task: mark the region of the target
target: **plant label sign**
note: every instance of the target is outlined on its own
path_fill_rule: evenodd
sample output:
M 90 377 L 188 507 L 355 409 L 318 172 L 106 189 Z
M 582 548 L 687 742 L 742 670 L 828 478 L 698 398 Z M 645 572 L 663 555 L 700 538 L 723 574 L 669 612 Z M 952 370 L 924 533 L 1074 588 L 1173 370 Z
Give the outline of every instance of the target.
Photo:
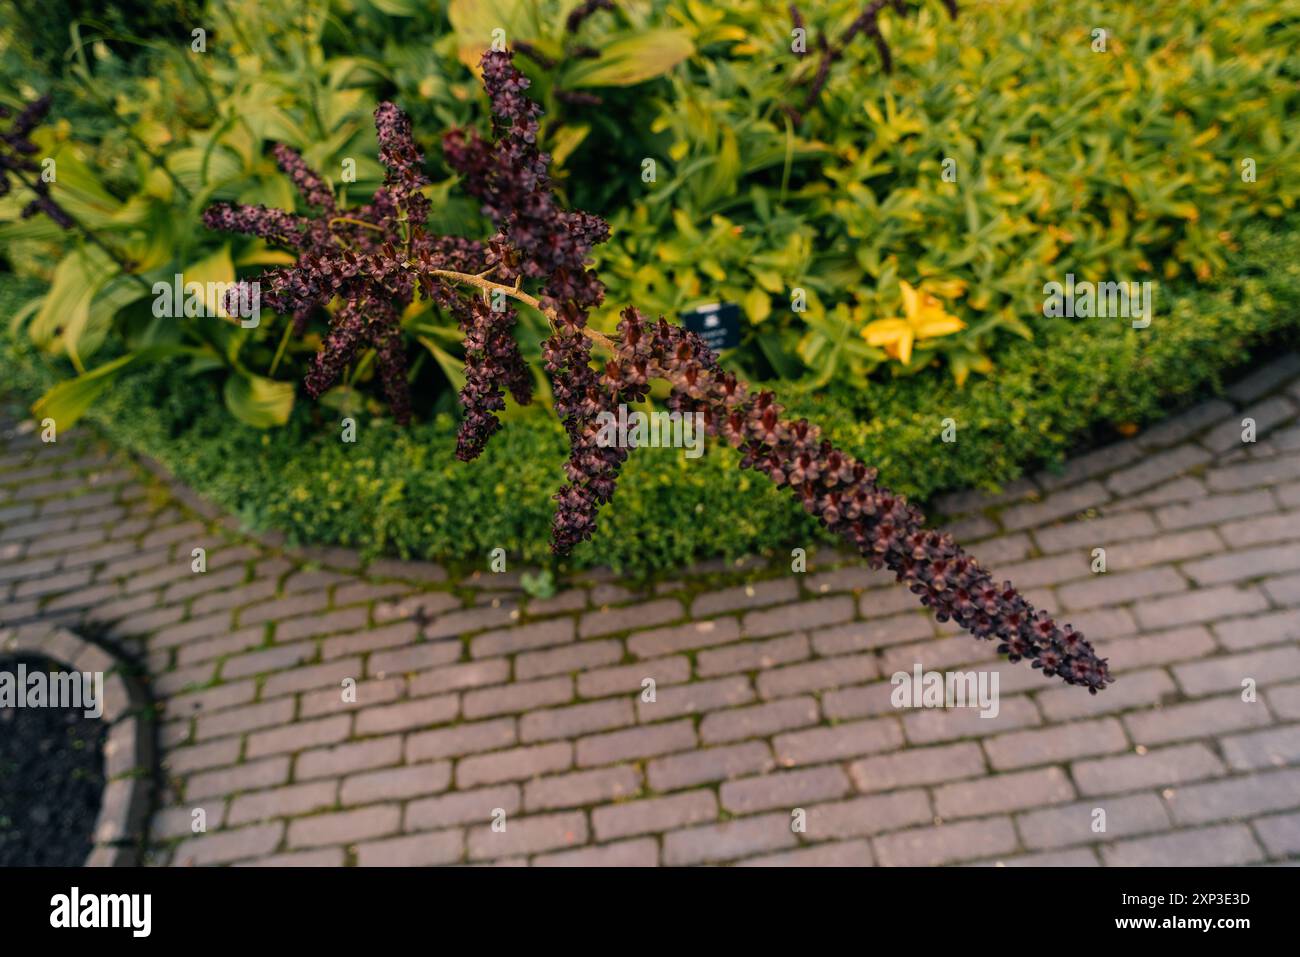
M 703 305 L 682 314 L 683 323 L 688 330 L 699 334 L 714 352 L 738 346 L 740 341 L 739 304 L 732 302 Z

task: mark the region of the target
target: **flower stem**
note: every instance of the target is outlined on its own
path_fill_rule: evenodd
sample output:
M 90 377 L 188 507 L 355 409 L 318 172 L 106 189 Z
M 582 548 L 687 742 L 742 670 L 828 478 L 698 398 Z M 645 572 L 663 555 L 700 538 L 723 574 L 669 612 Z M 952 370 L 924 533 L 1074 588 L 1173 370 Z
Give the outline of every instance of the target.
M 452 281 L 465 283 L 487 291 L 499 290 L 505 295 L 534 308 L 545 316 L 554 331 L 558 317 L 554 311 L 543 307 L 539 300 L 518 288 L 489 280 L 482 275 L 467 274 L 449 270 L 432 269 L 426 270 L 426 274 Z M 613 353 L 617 347 L 614 340 L 600 332 L 584 327 L 581 332 L 598 345 Z

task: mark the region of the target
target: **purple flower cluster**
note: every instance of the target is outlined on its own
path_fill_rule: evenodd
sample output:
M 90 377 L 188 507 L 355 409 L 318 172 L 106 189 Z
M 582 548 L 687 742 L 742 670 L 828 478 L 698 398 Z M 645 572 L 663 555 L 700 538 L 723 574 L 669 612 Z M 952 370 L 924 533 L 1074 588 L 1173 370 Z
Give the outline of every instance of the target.
M 381 160 L 387 171 L 384 184 L 366 206 L 340 211 L 328 182 L 289 147 L 277 144 L 273 154 L 314 214 L 309 216 L 258 206 L 216 204 L 205 210 L 204 221 L 211 228 L 252 235 L 297 251 L 297 264 L 263 273 L 264 300 L 273 308 L 291 315 L 295 333 L 303 334 L 312 315 L 337 298 L 342 302 L 330 318 L 329 328 L 304 380 L 306 391 L 316 398 L 335 385 L 363 348 L 374 348 L 378 375 L 395 422 L 406 424 L 411 416 L 405 340 L 401 328 L 401 315 L 413 298 L 415 283 L 407 264 L 408 255 L 434 268 L 476 271 L 483 268 L 487 250 L 479 243 L 457 237 L 431 236 L 424 232 L 430 205 L 422 190 L 429 182 L 422 169 L 423 158 L 413 138 L 409 119 L 391 103 L 382 103 L 374 113 Z
M 481 453 L 487 441 L 501 426 L 495 412 L 505 409 L 504 391 L 509 391 L 517 402 L 527 405 L 532 399 L 532 384 L 530 374 L 511 333 L 514 322 L 513 308 L 495 310 L 480 296 L 467 301 L 461 300 L 455 308 L 464 337 L 466 384 L 458 394 L 466 412 L 458 433 L 457 458 L 469 462 Z
M 1111 680 L 1106 660 L 1099 659 L 1083 635 L 1067 625 L 1059 628 L 1049 615 L 1036 609 L 1007 582 L 999 583 L 946 534 L 925 528 L 925 517 L 917 507 L 877 484 L 877 473 L 823 439 L 818 428 L 805 420 L 786 420 L 770 391 L 751 394 L 745 384 L 720 368 L 714 355 L 698 336 L 662 319 L 650 329 L 634 308 L 624 311 L 617 353 L 606 366 L 603 383 L 613 395 L 643 390 L 647 377 L 667 380 L 671 387 L 670 407 L 702 414 L 707 433 L 721 437 L 741 453 L 741 467 L 761 471 L 779 487 L 788 489 L 808 512 L 862 554 L 873 568 L 887 567 L 942 621 L 952 619 L 979 639 L 998 641 L 998 651 L 1014 662 L 1025 658 L 1046 674 L 1097 692 Z
M 596 216 L 560 208 L 550 188 L 549 157 L 537 149 L 539 106 L 524 94 L 530 83 L 514 66 L 510 54 L 490 51 L 482 59 L 483 80 L 492 105 L 495 142 L 489 146 L 476 136 L 453 132 L 444 141 L 448 163 L 463 175 L 466 189 L 483 203 L 483 211 L 498 228 L 489 245 L 489 258 L 499 282 L 539 279 L 542 307 L 556 318 L 553 334 L 543 344 L 544 363 L 552 381 L 555 406 L 570 441 L 570 458 L 565 470 L 571 482 L 557 494 L 558 507 L 553 530 L 556 547 L 566 551 L 594 533 L 596 510 L 612 496 L 617 473 L 627 450 L 602 447 L 597 441 L 596 417 L 617 402 L 601 385 L 590 363 L 591 342 L 584 333 L 589 310 L 602 301 L 605 287 L 585 265 L 592 246 L 609 238 L 608 225 Z M 500 390 L 494 393 L 480 382 L 473 382 L 457 454 L 476 456 L 498 422 L 483 401 L 499 401 Z
M 48 184 L 40 178 L 40 168 L 31 157 L 39 151 L 30 138 L 36 127 L 45 119 L 51 104 L 51 96 L 45 95 L 28 104 L 15 116 L 9 108 L 0 104 L 0 119 L 11 119 L 8 129 L 0 133 L 0 196 L 8 195 L 12 187 L 9 176 L 13 175 L 36 195 L 21 212 L 24 219 L 42 212 L 65 230 L 75 226 L 72 217 L 50 197 Z

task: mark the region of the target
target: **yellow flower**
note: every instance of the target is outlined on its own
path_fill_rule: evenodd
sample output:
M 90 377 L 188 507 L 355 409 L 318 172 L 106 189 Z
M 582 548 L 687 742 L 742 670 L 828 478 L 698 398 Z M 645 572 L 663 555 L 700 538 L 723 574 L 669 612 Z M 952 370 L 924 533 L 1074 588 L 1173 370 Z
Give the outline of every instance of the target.
M 862 329 L 862 335 L 869 345 L 883 348 L 887 354 L 905 364 L 910 362 L 914 342 L 950 334 L 965 328 L 965 323 L 957 317 L 946 312 L 942 301 L 930 293 L 917 290 L 904 280 L 899 282 L 905 318 L 896 317 L 874 321 Z

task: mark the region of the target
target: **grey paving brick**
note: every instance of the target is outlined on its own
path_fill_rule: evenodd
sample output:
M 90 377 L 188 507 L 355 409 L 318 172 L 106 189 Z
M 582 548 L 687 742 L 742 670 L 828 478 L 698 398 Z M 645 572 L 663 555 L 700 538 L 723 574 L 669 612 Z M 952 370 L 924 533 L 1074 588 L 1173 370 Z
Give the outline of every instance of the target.
M 1292 418 L 1296 413 L 1296 406 L 1283 396 L 1273 396 L 1239 411 L 1224 422 L 1200 437 L 1201 444 L 1217 452 L 1224 452 L 1242 447 L 1247 419 L 1253 421 L 1256 437 L 1261 437 L 1275 426 Z
M 1055 725 L 1041 729 L 1013 732 L 984 740 L 983 746 L 994 769 L 1003 771 L 1125 751 L 1130 746 L 1120 722 L 1112 717 L 1094 720 Z
M 773 748 L 779 765 L 786 767 L 857 757 L 899 748 L 903 743 L 902 728 L 896 718 L 886 718 L 844 722 L 828 727 L 820 727 L 776 735 L 773 740 Z
M 842 797 L 853 789 L 846 772 L 838 765 L 822 765 L 817 767 L 768 774 L 723 783 L 719 791 L 721 804 L 727 811 L 736 814 L 745 814 L 776 809 L 792 809 L 813 802 Z
M 718 815 L 718 803 L 711 791 L 699 790 L 678 795 L 626 802 L 597 808 L 592 811 L 593 828 L 598 839 L 602 841 L 631 836 L 661 832 L 716 819 Z
M 930 803 L 924 791 L 910 790 L 814 805 L 805 809 L 807 814 L 807 834 L 810 839 L 842 839 L 848 837 L 873 835 L 931 821 L 933 817 Z
M 1300 853 L 1300 814 L 1283 814 L 1258 818 L 1252 822 L 1255 833 L 1270 855 L 1275 858 L 1290 857 Z
M 688 752 L 657 758 L 647 763 L 647 776 L 651 787 L 657 791 L 670 791 L 739 777 L 749 774 L 763 774 L 775 767 L 770 747 L 764 742 L 752 741 L 739 744 L 693 750 Z
M 1042 724 L 1037 710 L 1029 698 L 1015 697 L 1000 701 L 998 714 L 993 717 L 982 717 L 979 708 L 963 708 L 922 710 L 910 709 L 902 711 L 904 729 L 907 739 L 914 744 L 928 744 L 965 738 L 989 736 L 1014 729 Z
M 727 612 L 760 607 L 798 599 L 798 586 L 794 578 L 782 578 L 705 593 L 697 597 L 691 604 L 691 615 L 695 618 L 703 618 Z
M 1176 741 L 1200 738 L 1261 726 L 1270 722 L 1270 716 L 1260 702 L 1246 703 L 1239 696 L 1229 695 L 1128 714 L 1123 719 L 1133 741 L 1139 745 L 1156 745 Z
M 1018 531 L 1044 524 L 1079 513 L 1102 504 L 1110 498 L 1110 493 L 1097 481 L 1087 481 L 1082 484 L 1050 493 L 1040 501 L 1010 506 L 1001 512 L 1000 517 L 1003 527 L 1011 531 Z
M 674 599 L 662 599 L 642 604 L 597 610 L 583 615 L 579 623 L 579 635 L 584 638 L 640 629 L 673 621 L 685 617 L 681 603 Z
M 1134 867 L 1172 866 L 1187 867 L 1229 866 L 1252 863 L 1263 860 L 1264 854 L 1245 825 L 1222 825 L 1195 830 L 1185 830 L 1163 835 L 1122 841 L 1101 848 L 1104 863 L 1111 866 Z
M 700 724 L 700 739 L 706 744 L 724 743 L 747 738 L 765 736 L 814 724 L 819 718 L 817 702 L 812 697 L 800 697 L 776 701 L 769 703 L 709 713 Z
M 298 781 L 326 777 L 338 777 L 347 773 L 396 764 L 402 759 L 402 738 L 398 735 L 383 737 L 313 749 L 299 753 L 294 762 L 294 780 Z
M 439 793 L 451 785 L 451 763 L 443 761 L 361 773 L 349 776 L 342 781 L 338 802 L 345 806 L 389 800 L 397 800 Z
M 1201 744 L 1171 746 L 1127 755 L 1075 762 L 1071 768 L 1074 781 L 1080 793 L 1086 796 L 1113 794 L 1153 787 L 1166 787 L 1219 776 L 1226 772 L 1223 764 L 1211 751 Z
M 864 682 L 879 675 L 879 668 L 876 657 L 870 654 L 844 656 L 791 665 L 766 671 L 758 676 L 757 685 L 760 696 L 765 699 L 779 698 Z
M 851 620 L 855 613 L 855 604 L 852 598 L 845 596 L 830 596 L 748 613 L 742 619 L 742 632 L 746 638 L 762 637 L 816 628 Z
M 1199 589 L 1159 598 L 1145 600 L 1137 604 L 1135 611 L 1139 623 L 1145 628 L 1165 628 L 1199 622 L 1207 622 L 1262 611 L 1268 607 L 1268 603 L 1259 589 L 1230 585 Z
M 576 679 L 579 696 L 586 698 L 598 698 L 625 692 L 635 692 L 639 694 L 648 686 L 644 684 L 648 679 L 655 681 L 656 688 L 688 681 L 691 674 L 691 664 L 688 658 L 679 655 L 648 660 L 637 664 L 603 668 L 579 674 Z
M 528 812 L 569 808 L 616 801 L 633 796 L 641 789 L 641 774 L 633 767 L 621 766 L 539 778 L 525 783 L 524 802 Z
M 869 867 L 874 861 L 869 842 L 865 840 L 831 842 L 795 850 L 757 856 L 737 862 L 737 866 L 762 867 Z
M 705 825 L 668 833 L 663 838 L 663 862 L 670 867 L 729 860 L 794 846 L 797 842 L 789 815 L 777 813 L 735 819 L 715 824 Z
M 493 859 L 553 850 L 584 844 L 588 836 L 586 817 L 582 812 L 562 812 L 564 813 L 524 817 L 506 821 L 504 829 L 497 830 L 490 826 L 470 828 L 467 837 L 468 856 L 472 860 Z
M 1259 685 L 1277 683 L 1300 676 L 1300 647 L 1284 646 L 1241 654 L 1217 657 L 1174 666 L 1173 671 L 1178 684 L 1189 695 L 1199 695 L 1219 691 L 1235 690 L 1240 692 L 1247 678 Z
M 1157 510 L 1156 517 L 1159 524 L 1165 529 L 1178 530 L 1221 523 L 1228 520 L 1274 511 L 1277 505 L 1268 490 L 1228 494 L 1215 495 L 1187 504 L 1172 504 Z
M 1093 547 L 1109 547 L 1112 543 L 1154 536 L 1157 532 L 1155 523 L 1151 516 L 1143 512 L 1133 512 L 1103 517 L 1088 521 L 1080 521 L 1034 530 L 1033 536 L 1040 549 L 1047 554 L 1070 550 L 1083 550 L 1090 554 Z
M 318 781 L 265 790 L 245 793 L 236 797 L 231 803 L 225 819 L 226 826 L 268 821 L 278 818 L 302 815 L 333 807 L 336 801 L 338 787 L 335 781 Z
M 774 639 L 749 641 L 742 644 L 701 651 L 696 654 L 696 672 L 702 679 L 742 672 L 765 670 L 779 665 L 807 659 L 811 653 L 811 645 L 807 635 L 798 634 Z
M 1194 445 L 1182 445 L 1166 451 L 1158 452 L 1148 456 L 1138 463 L 1120 470 L 1110 475 L 1106 482 L 1107 489 L 1118 496 L 1127 496 L 1151 487 L 1161 481 L 1179 475 L 1211 460 L 1213 456 L 1209 451 Z
M 986 819 L 956 822 L 887 834 L 876 838 L 873 843 L 878 863 L 885 866 L 934 866 L 1008 853 L 1016 849 L 1017 841 L 1014 829 L 1008 817 L 995 817 Z
M 622 660 L 624 652 L 622 643 L 616 640 L 590 640 L 555 649 L 523 653 L 516 656 L 514 666 L 516 678 L 522 680 L 544 676 L 590 670 L 613 664 Z
M 1228 403 L 1220 399 L 1212 399 L 1194 406 L 1143 431 L 1137 439 L 1139 444 L 1149 448 L 1163 448 L 1183 441 L 1192 436 L 1201 432 L 1234 413 L 1233 407 Z
M 397 832 L 401 821 L 401 809 L 398 804 L 372 806 L 358 809 L 317 815 L 295 819 L 290 822 L 287 835 L 288 846 L 295 848 L 306 848 L 337 844 L 348 844 Z
M 646 701 L 644 695 L 638 696 L 636 706 L 638 719 L 644 723 L 677 718 L 687 715 L 722 709 L 750 703 L 756 698 L 749 679 L 743 675 L 709 681 L 699 681 L 660 689 L 656 687 L 654 701 Z
M 502 813 L 508 816 L 516 813 L 522 808 L 519 785 L 508 785 L 472 790 L 460 790 L 440 796 L 411 801 L 406 807 L 403 825 L 405 832 L 440 829 L 460 825 L 490 823 Z
M 1226 737 L 1220 740 L 1221 750 L 1229 765 L 1236 770 L 1262 769 L 1300 763 L 1300 724 L 1278 727 Z
M 590 767 L 622 761 L 650 758 L 696 747 L 698 740 L 692 721 L 684 719 L 650 726 L 583 737 L 576 742 L 576 758 L 579 767 Z
M 1180 824 L 1199 824 L 1251 817 L 1263 813 L 1295 809 L 1300 806 L 1300 768 L 1250 774 L 1219 781 L 1177 788 L 1166 798 L 1174 820 Z
M 460 861 L 464 852 L 464 838 L 462 832 L 455 830 L 432 833 L 424 833 L 361 843 L 356 847 L 357 864 L 362 867 L 387 866 L 414 867 L 452 864 Z
M 1219 622 L 1213 625 L 1214 633 L 1225 648 L 1234 651 L 1300 639 L 1300 609 L 1290 609 L 1282 611 Z
M 484 785 L 523 780 L 568 769 L 572 766 L 574 746 L 567 742 L 553 742 L 544 744 L 466 757 L 457 762 L 455 774 L 457 789 L 466 789 Z
M 1219 556 L 1186 563 L 1182 566 L 1185 573 L 1199 584 L 1206 585 L 1240 581 L 1300 569 L 1300 547 L 1289 545 L 1259 547 L 1235 551 Z
M 1075 795 L 1073 787 L 1061 768 L 1050 767 L 1041 769 L 1001 774 L 990 778 L 946 784 L 935 788 L 933 794 L 936 815 L 950 819 L 986 815 L 1001 811 L 1020 810 L 1030 807 L 1059 803 L 1073 799 Z
M 654 658 L 694 649 L 711 647 L 736 641 L 741 637 L 737 620 L 733 618 L 720 618 L 706 621 L 692 622 L 670 628 L 655 629 L 630 635 L 627 640 L 628 652 L 639 658 Z
M 1262 584 L 1262 588 L 1272 601 L 1280 605 L 1289 606 L 1300 605 L 1300 574 L 1266 579 Z
M 1125 797 L 1108 797 L 1045 809 L 1022 812 L 1016 816 L 1016 824 L 1026 846 L 1032 849 L 1052 849 L 1079 844 L 1113 840 L 1133 835 L 1164 831 L 1172 825 L 1162 800 L 1151 794 L 1137 794 Z
M 533 865 L 539 867 L 653 867 L 658 865 L 659 849 L 657 842 L 650 837 L 537 855 L 532 860 Z
M 520 717 L 519 732 L 522 742 L 532 742 L 576 737 L 580 735 L 632 725 L 635 721 L 632 703 L 625 698 L 620 698 L 531 712 Z
M 1288 353 L 1262 366 L 1243 378 L 1234 383 L 1225 390 L 1228 396 L 1239 402 L 1251 402 L 1283 386 L 1300 375 L 1300 354 Z
M 181 865 L 221 864 L 268 854 L 278 846 L 286 827 L 283 822 L 266 824 L 234 829 L 225 829 L 191 838 L 181 843 L 175 850 L 173 861 Z
M 576 622 L 570 618 L 561 618 L 517 626 L 513 628 L 489 632 L 476 636 L 471 642 L 471 654 L 476 658 L 484 658 L 565 644 L 574 640 L 576 636 Z
M 452 727 L 411 734 L 406 737 L 406 759 L 410 762 L 418 762 L 438 758 L 462 756 L 509 747 L 517 743 L 516 723 L 514 718 L 501 718 L 480 722 L 466 722 Z

